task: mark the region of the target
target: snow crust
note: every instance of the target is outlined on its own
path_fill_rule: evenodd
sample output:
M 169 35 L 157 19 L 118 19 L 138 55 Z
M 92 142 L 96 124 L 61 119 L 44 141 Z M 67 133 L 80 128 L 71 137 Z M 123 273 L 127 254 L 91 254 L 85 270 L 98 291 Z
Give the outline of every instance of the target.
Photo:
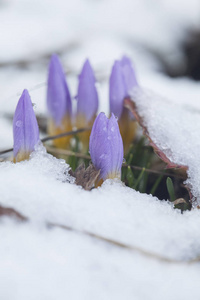
M 199 266 L 195 264 L 188 265 L 187 261 L 200 256 L 200 219 L 198 210 L 181 214 L 178 210 L 174 210 L 171 204 L 165 201 L 161 201 L 150 195 L 142 194 L 124 186 L 120 181 L 108 180 L 99 188 L 89 192 L 74 184 L 72 179 L 68 174 L 69 167 L 63 160 L 59 160 L 46 153 L 44 149 L 40 147 L 38 151 L 33 154 L 30 160 L 14 164 L 10 162 L 4 162 L 0 164 L 0 178 L 1 186 L 0 193 L 1 205 L 14 208 L 30 220 L 22 224 L 9 220 L 5 217 L 1 222 L 0 231 L 1 240 L 0 253 L 0 299 L 25 299 L 30 295 L 29 299 L 43 299 L 54 298 L 65 299 L 67 294 L 70 299 L 130 299 L 134 297 L 138 299 L 159 299 L 163 293 L 162 299 L 185 299 L 192 295 L 194 299 L 198 299 L 199 284 L 198 286 Z M 87 235 L 85 231 L 130 246 L 133 250 L 125 249 Z M 53 223 L 72 227 L 72 231 L 56 228 L 49 229 L 47 223 Z M 170 263 L 160 260 L 156 255 L 178 261 Z M 182 284 L 181 298 L 177 298 L 180 293 L 180 286 L 174 283 L 178 278 Z M 143 251 L 150 253 L 150 256 L 143 254 Z M 145 283 L 146 289 L 141 288 Z M 151 257 L 152 252 L 155 256 Z

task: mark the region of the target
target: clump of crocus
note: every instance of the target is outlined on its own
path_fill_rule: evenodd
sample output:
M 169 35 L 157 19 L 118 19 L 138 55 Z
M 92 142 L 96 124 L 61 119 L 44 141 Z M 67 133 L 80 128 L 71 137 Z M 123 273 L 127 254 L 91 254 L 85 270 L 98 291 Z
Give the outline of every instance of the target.
M 77 108 L 76 123 L 76 127 L 79 128 L 91 127 L 95 119 L 98 107 L 98 97 L 97 90 L 95 85 L 96 81 L 93 70 L 89 61 L 90 60 L 86 60 L 84 64 L 81 72 L 79 76 L 79 81 L 77 97 Z M 90 131 L 87 131 L 80 134 L 79 138 L 82 144 L 82 148 L 83 152 L 88 150 L 88 145 L 89 141 Z
M 24 160 L 29 159 L 30 154 L 34 151 L 35 146 L 39 143 L 39 130 L 37 122 L 30 97 L 29 92 L 25 89 L 22 94 L 18 102 L 15 112 L 13 121 L 13 125 L 14 149 L 14 162 L 18 162 Z
M 131 91 L 138 85 L 132 65 L 130 59 L 125 56 L 119 61 L 115 61 L 111 72 L 109 89 L 110 107 L 110 112 L 115 114 L 118 118 L 120 131 L 122 136 L 125 152 L 129 149 L 130 144 L 133 140 L 135 136 L 137 125 L 135 121 L 127 109 L 123 105 L 124 99 L 130 96 Z
M 109 120 L 104 113 L 100 113 L 97 117 L 93 125 L 90 137 L 89 148 L 90 153 L 93 164 L 97 170 L 100 170 L 100 174 L 98 180 L 97 185 L 99 185 L 105 180 L 109 178 L 121 178 L 121 169 L 123 161 L 123 144 L 119 129 L 118 123 L 116 118 L 113 113 Z
M 64 72 L 58 57 L 55 53 L 51 58 L 49 66 L 48 80 L 47 95 L 47 104 L 49 116 L 50 116 L 48 124 L 48 133 L 51 135 L 57 135 L 72 130 L 72 109 L 71 98 L 65 77 Z M 60 148 L 67 148 L 70 141 L 70 137 L 63 137 L 58 139 L 54 140 L 54 145 Z

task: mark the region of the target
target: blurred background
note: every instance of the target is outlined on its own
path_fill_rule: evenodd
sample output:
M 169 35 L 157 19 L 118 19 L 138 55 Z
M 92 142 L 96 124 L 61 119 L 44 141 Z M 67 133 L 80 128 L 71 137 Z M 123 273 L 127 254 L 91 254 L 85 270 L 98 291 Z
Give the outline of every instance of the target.
M 200 80 L 200 4 L 199 0 L 191 0 L 184 3 L 180 0 L 77 0 L 70 1 L 61 0 L 0 0 L 0 105 L 0 148 L 12 147 L 12 122 L 11 117 L 15 109 L 18 99 L 24 88 L 28 89 L 35 107 L 36 115 L 46 115 L 46 82 L 49 59 L 52 53 L 58 53 L 64 66 L 72 95 L 76 96 L 77 82 L 77 77 L 86 58 L 89 58 L 95 71 L 98 82 L 98 88 L 101 101 L 99 111 L 108 111 L 108 81 L 113 62 L 125 54 L 132 58 L 139 84 L 181 105 L 186 105 L 191 109 L 200 110 L 200 86 L 198 80 Z

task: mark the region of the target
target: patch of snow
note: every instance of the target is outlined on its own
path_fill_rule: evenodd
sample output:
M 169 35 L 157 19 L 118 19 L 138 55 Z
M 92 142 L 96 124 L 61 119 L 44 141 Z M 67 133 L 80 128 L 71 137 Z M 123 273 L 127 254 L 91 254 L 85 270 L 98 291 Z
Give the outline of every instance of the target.
M 59 160 L 46 153 L 42 147 L 32 155 L 30 160 L 14 164 L 10 162 L 0 163 L 0 177 L 1 187 L 0 191 L 1 205 L 14 208 L 30 219 L 23 224 L 16 224 L 5 218 L 1 220 L 0 227 L 1 242 L 0 251 L 0 298 L 5 299 L 47 299 L 51 298 L 66 299 L 66 295 L 71 299 L 130 299 L 134 297 L 139 300 L 148 299 L 188 299 L 189 296 L 197 300 L 199 293 L 199 264 L 186 264 L 188 259 L 195 258 L 200 255 L 200 224 L 199 211 L 196 210 L 182 214 L 177 210 L 173 209 L 170 203 L 160 201 L 150 195 L 142 194 L 124 186 L 119 180 L 108 180 L 99 188 L 89 192 L 74 184 L 67 172 L 69 168 L 63 160 Z M 87 235 L 85 231 L 133 247 L 132 251 Z M 54 223 L 71 227 L 72 231 L 56 228 L 49 229 L 46 223 Z M 181 263 L 168 263 L 158 259 L 156 255 L 179 261 Z M 149 257 L 141 252 L 138 248 L 150 253 Z M 151 257 L 152 252 L 156 257 Z
M 87 230 L 92 232 L 124 243 L 130 245 L 141 247 L 145 249 L 170 258 L 179 259 L 183 259 L 193 258 L 200 254 L 200 234 L 198 228 L 200 224 L 199 212 L 195 211 L 186 213 L 182 216 L 178 210 L 174 210 L 168 202 L 162 202 L 156 198 L 149 195 L 141 194 L 125 186 L 119 181 L 108 180 L 99 188 L 89 192 L 71 183 L 71 179 L 67 172 L 68 167 L 63 160 L 59 160 L 41 150 L 34 153 L 30 160 L 15 164 L 8 162 L 0 163 L 0 181 L 2 185 L 0 192 L 1 204 L 6 206 L 13 207 L 36 223 L 54 222 L 73 227 L 82 230 Z M 8 187 L 13 186 L 9 193 Z

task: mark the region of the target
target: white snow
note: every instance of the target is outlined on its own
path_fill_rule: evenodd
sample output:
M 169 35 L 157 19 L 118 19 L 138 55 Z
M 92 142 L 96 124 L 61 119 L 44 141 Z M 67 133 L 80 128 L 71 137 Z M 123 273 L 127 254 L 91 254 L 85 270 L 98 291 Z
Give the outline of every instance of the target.
M 182 214 L 178 211 L 173 209 L 169 202 L 161 202 L 155 198 L 135 191 L 126 187 L 119 181 L 108 180 L 99 188 L 88 192 L 70 182 L 70 177 L 66 173 L 68 167 L 62 160 L 58 160 L 40 150 L 32 155 L 31 160 L 15 164 L 8 162 L 0 163 L 0 176 L 1 188 L 0 193 L 1 205 L 12 207 L 29 218 L 29 222 L 19 225 L 5 219 L 1 222 L 1 246 L 0 295 L 2 299 L 25 299 L 30 295 L 29 299 L 46 299 L 51 298 L 65 299 L 67 294 L 70 299 L 129 299 L 133 297 L 140 299 L 159 299 L 163 293 L 162 299 L 176 299 L 180 292 L 180 284 L 175 284 L 177 280 L 181 282 L 181 299 L 187 299 L 189 295 L 197 299 L 199 266 L 195 264 L 188 265 L 187 261 L 200 256 L 200 235 L 199 228 L 200 224 L 199 211 L 193 211 Z M 88 235 L 83 232 L 88 232 L 130 246 L 133 250 L 125 249 Z M 46 223 L 53 223 L 71 227 L 75 231 L 70 231 L 56 228 L 49 230 Z M 168 258 L 178 262 L 168 262 L 162 261 L 159 257 Z M 145 283 L 146 289 L 141 288 Z M 151 254 L 156 255 L 152 259 Z

